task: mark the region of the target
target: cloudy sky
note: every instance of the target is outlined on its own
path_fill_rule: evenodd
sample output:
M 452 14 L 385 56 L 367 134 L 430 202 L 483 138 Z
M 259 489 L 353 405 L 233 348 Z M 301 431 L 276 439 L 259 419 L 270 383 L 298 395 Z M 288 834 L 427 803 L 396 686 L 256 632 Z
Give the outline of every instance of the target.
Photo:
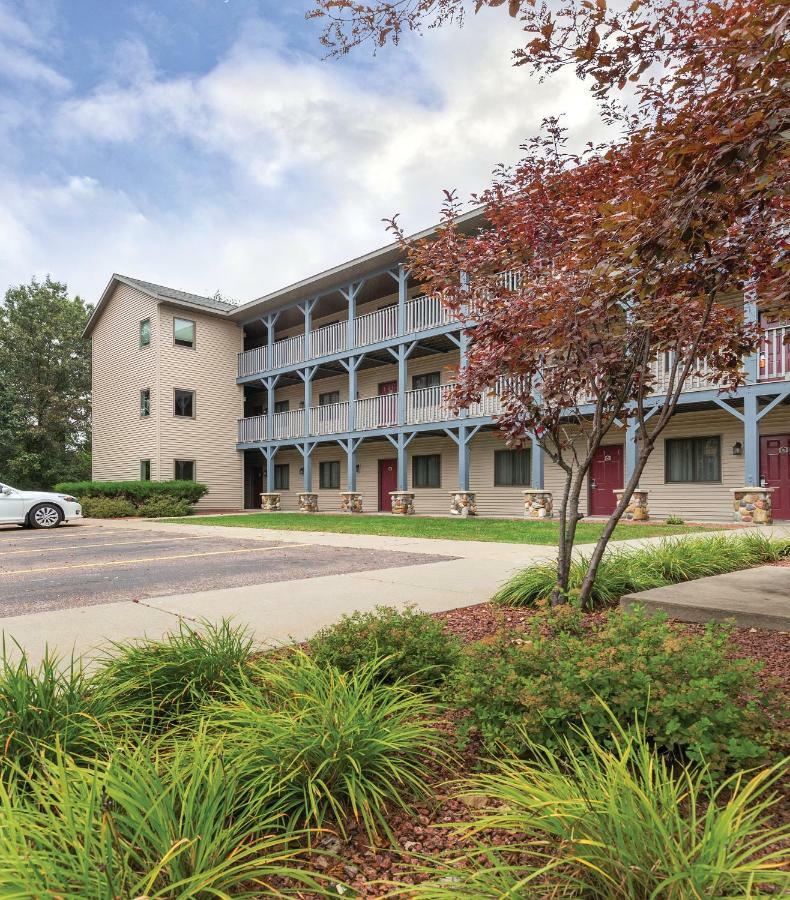
M 434 222 L 444 188 L 457 188 L 464 196 L 483 187 L 494 164 L 516 160 L 519 143 L 533 132 L 543 115 L 563 113 L 578 145 L 602 132 L 587 94 L 570 73 L 543 85 L 509 64 L 509 50 L 518 43 L 518 28 L 501 9 L 482 12 L 463 30 L 438 30 L 373 55 L 365 48 L 342 60 L 325 60 L 318 41 L 319 25 L 302 18 L 312 0 L 0 0 L 0 288 L 49 273 L 91 301 L 96 299 L 113 271 L 209 295 L 217 291 L 244 301 L 389 242 L 381 219 L 398 211 L 410 231 Z

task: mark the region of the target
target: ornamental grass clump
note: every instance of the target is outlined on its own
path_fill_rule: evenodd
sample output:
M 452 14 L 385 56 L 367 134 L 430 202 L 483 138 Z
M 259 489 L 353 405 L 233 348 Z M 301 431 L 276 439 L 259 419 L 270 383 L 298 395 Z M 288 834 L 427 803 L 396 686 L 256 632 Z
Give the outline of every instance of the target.
M 218 625 L 206 623 L 195 629 L 182 621 L 178 632 L 169 635 L 162 640 L 142 639 L 138 641 L 112 644 L 107 654 L 102 658 L 94 680 L 98 694 L 120 713 L 133 715 L 157 732 L 182 723 L 184 718 L 197 711 L 209 700 L 226 697 L 230 688 L 243 684 L 248 678 L 248 664 L 254 649 L 254 642 L 248 629 L 224 620 Z
M 0 896 L 73 900 L 123 898 L 197 898 L 282 896 L 286 888 L 270 886 L 273 878 L 287 878 L 293 884 L 319 892 L 316 880 L 304 870 L 298 849 L 275 830 L 279 830 L 262 797 L 258 804 L 238 805 L 238 780 L 226 762 L 221 744 L 200 734 L 187 744 L 121 747 L 107 760 L 80 764 L 62 753 L 47 763 L 43 777 L 19 776 L 11 787 L 0 785 Z
M 472 777 L 461 786 L 458 798 L 477 810 L 469 820 L 453 826 L 458 836 L 474 844 L 462 857 L 445 858 L 422 870 L 431 880 L 403 891 L 413 897 L 430 898 L 579 897 L 619 900 L 658 898 L 665 900 L 718 897 L 754 897 L 790 889 L 783 845 L 790 837 L 790 827 L 770 824 L 779 784 L 788 771 L 786 763 L 750 773 L 737 773 L 716 787 L 704 765 L 678 765 L 660 754 L 640 724 L 627 731 L 610 718 L 611 732 L 604 743 L 585 724 L 557 750 L 538 744 L 525 731 L 521 741 L 529 751 L 527 761 L 513 757 L 491 762 L 491 771 Z M 483 837 L 493 833 L 505 838 L 507 848 L 490 846 Z
M 51 754 L 57 744 L 75 756 L 99 755 L 109 740 L 109 724 L 114 715 L 111 705 L 93 690 L 90 682 L 80 665 L 72 659 L 67 665 L 47 648 L 41 661 L 36 667 L 20 648 L 14 660 L 3 642 L 0 663 L 0 777 L 14 767 L 28 772 L 39 767 L 41 755 Z
M 647 616 L 639 607 L 629 614 L 614 609 L 588 627 L 556 626 L 551 617 L 534 616 L 529 631 L 516 637 L 511 631 L 470 647 L 446 691 L 454 704 L 467 712 L 461 732 L 478 734 L 488 753 L 528 753 L 531 745 L 523 740 L 525 734 L 550 749 L 562 748 L 583 723 L 597 740 L 605 741 L 610 733 L 610 709 L 619 722 L 631 722 L 636 714 L 644 714 L 644 730 L 657 749 L 672 757 L 704 762 L 717 773 L 767 762 L 776 742 L 772 712 L 778 715 L 780 707 L 775 694 L 757 682 L 758 663 L 729 657 L 730 627 L 711 623 L 700 633 L 691 633 L 669 623 L 664 615 Z
M 436 708 L 425 694 L 417 693 L 403 683 L 388 684 L 380 682 L 377 659 L 348 673 L 319 663 L 305 655 L 295 652 L 284 657 L 263 660 L 256 664 L 255 684 L 242 685 L 232 690 L 229 702 L 213 704 L 208 717 L 217 732 L 223 735 L 246 794 L 255 803 L 259 797 L 269 798 L 289 828 L 337 828 L 344 836 L 350 823 L 361 825 L 371 840 L 388 831 L 387 809 L 395 807 L 408 811 L 410 799 L 428 795 L 429 763 L 447 757 L 439 748 L 441 734 L 434 728 Z
M 719 534 L 701 538 L 667 538 L 655 545 L 629 550 L 613 550 L 601 560 L 587 605 L 593 608 L 610 604 L 626 594 L 738 570 L 778 560 L 790 552 L 787 541 L 770 539 L 757 532 L 733 537 Z M 551 562 L 530 567 L 518 573 L 500 588 L 492 600 L 498 604 L 512 606 L 533 606 L 549 599 L 556 584 L 556 565 Z M 589 558 L 581 556 L 572 561 L 569 580 L 569 594 L 571 598 L 579 591 L 589 566 Z
M 434 688 L 442 683 L 458 662 L 460 651 L 460 641 L 446 633 L 437 618 L 411 607 L 401 610 L 379 605 L 373 612 L 357 612 L 342 617 L 339 622 L 319 632 L 309 643 L 309 652 L 319 665 L 336 667 L 342 671 L 351 671 L 377 658 L 380 662 L 375 671 L 377 680 L 393 683 L 402 680 L 407 681 L 416 688 Z

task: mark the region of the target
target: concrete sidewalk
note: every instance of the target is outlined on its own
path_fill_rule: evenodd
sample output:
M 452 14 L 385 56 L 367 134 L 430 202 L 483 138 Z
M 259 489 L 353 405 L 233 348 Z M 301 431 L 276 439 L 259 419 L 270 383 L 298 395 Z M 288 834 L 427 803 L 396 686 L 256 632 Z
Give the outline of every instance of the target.
M 266 646 L 306 638 L 322 627 L 355 610 L 368 610 L 382 604 L 400 607 L 411 604 L 429 613 L 483 603 L 516 571 L 528 565 L 551 559 L 556 552 L 554 546 L 453 541 L 382 536 L 282 531 L 229 527 L 123 521 L 106 525 L 125 529 L 193 531 L 214 536 L 219 541 L 235 538 L 266 541 L 281 540 L 303 544 L 374 549 L 451 556 L 455 559 L 391 568 L 155 597 L 140 602 L 126 601 L 2 618 L 0 625 L 8 643 L 15 639 L 34 660 L 40 659 L 47 644 L 62 655 L 84 655 L 88 660 L 109 640 L 118 641 L 145 636 L 157 638 L 177 628 L 181 618 L 188 621 L 232 619 L 250 626 L 257 640 Z M 659 537 L 614 542 L 616 549 L 655 543 Z M 790 527 L 761 529 L 770 534 L 790 536 Z M 578 552 L 589 551 L 591 545 L 580 545 Z M 703 535 L 691 534 L 682 539 L 692 539 Z

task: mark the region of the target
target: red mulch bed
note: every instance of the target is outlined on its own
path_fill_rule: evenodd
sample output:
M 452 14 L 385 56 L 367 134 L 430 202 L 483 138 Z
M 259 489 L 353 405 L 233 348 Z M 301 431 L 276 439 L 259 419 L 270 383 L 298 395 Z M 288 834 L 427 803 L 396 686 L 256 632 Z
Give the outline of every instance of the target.
M 379 897 L 389 892 L 388 881 L 411 882 L 413 877 L 408 874 L 409 866 L 421 863 L 420 856 L 461 848 L 446 828 L 438 826 L 466 818 L 468 812 L 459 801 L 450 799 L 441 774 L 437 772 L 433 802 L 418 805 L 413 816 L 395 812 L 389 822 L 400 849 L 394 850 L 389 847 L 371 847 L 363 832 L 352 834 L 346 843 L 332 837 L 326 839 L 324 846 L 340 859 L 328 857 L 319 860 L 318 867 L 354 889 L 362 897 Z M 435 614 L 444 624 L 446 631 L 469 643 L 493 636 L 503 628 L 518 631 L 535 614 L 534 610 L 498 607 L 488 602 L 477 605 Z M 732 634 L 732 656 L 757 659 L 765 664 L 761 677 L 779 683 L 786 696 L 790 696 L 790 633 L 735 629 Z M 451 774 L 456 778 L 474 769 L 477 749 L 468 747 Z M 456 711 L 447 713 L 439 727 L 448 733 L 448 744 L 452 745 L 455 726 L 462 714 Z M 790 801 L 777 811 L 776 822 L 790 818 Z M 698 633 L 704 626 L 686 624 L 681 627 Z M 592 613 L 584 620 L 590 624 L 605 613 Z

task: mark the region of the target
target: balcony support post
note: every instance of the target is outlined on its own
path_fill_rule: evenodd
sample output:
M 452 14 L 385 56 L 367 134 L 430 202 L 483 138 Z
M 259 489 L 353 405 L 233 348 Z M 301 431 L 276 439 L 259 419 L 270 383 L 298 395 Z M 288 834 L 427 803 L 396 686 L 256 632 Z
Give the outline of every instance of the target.
M 406 333 L 407 323 L 407 311 L 406 306 L 408 299 L 408 273 L 404 266 L 400 265 L 397 271 L 398 293 L 398 335 L 401 336 Z
M 397 488 L 399 492 L 408 491 L 407 456 L 406 449 L 418 432 L 404 433 L 406 432 L 399 432 L 393 436 L 389 434 L 385 435 L 390 442 L 395 448 L 397 452 Z
M 632 417 L 627 419 L 625 442 L 624 484 L 628 484 L 636 466 L 637 444 L 637 423 L 636 419 Z
M 347 360 L 339 360 L 341 365 L 348 373 L 348 409 L 347 426 L 346 430 L 352 432 L 356 430 L 356 413 L 357 391 L 357 371 L 365 355 L 364 353 L 357 356 L 351 357 Z M 350 487 L 349 490 L 355 490 Z
M 358 437 L 337 441 L 347 454 L 347 467 L 346 492 L 357 492 L 356 451 L 364 438 Z
M 305 441 L 296 445 L 303 459 L 303 489 L 305 493 L 312 493 L 312 452 L 317 444 Z
M 266 337 L 267 341 L 266 350 L 265 367 L 269 368 L 273 367 L 273 346 L 275 342 L 275 327 L 280 315 L 280 311 L 263 316 L 260 320 L 266 328 Z
M 298 370 L 297 374 L 304 381 L 304 411 L 303 436 L 307 438 L 310 434 L 311 421 L 310 421 L 312 398 L 312 380 L 319 366 L 309 366 L 304 369 Z
M 275 490 L 274 469 L 274 460 L 278 450 L 278 446 L 269 446 L 260 448 L 266 462 L 266 492 L 271 495 Z
M 456 428 L 444 428 L 445 433 L 451 438 L 458 448 L 458 488 L 460 492 L 468 492 L 470 488 L 469 466 L 470 456 L 470 442 L 483 425 L 478 425 L 473 427 L 463 424 Z
M 411 354 L 418 344 L 417 340 L 407 344 L 400 344 L 395 348 L 387 348 L 398 364 L 398 399 L 397 403 L 398 421 L 398 425 L 402 426 L 406 424 L 406 392 L 407 370 L 407 361 Z
M 531 469 L 530 474 L 530 485 L 532 489 L 542 490 L 545 486 L 545 454 L 534 433 L 530 433 L 529 437 L 531 441 L 530 456 Z
M 279 375 L 265 377 L 262 381 L 267 391 L 267 410 L 266 437 L 269 441 L 273 439 L 273 420 L 275 404 L 275 389 L 280 377 Z
M 745 291 L 744 298 L 744 319 L 747 324 L 757 325 L 759 322 L 759 313 L 756 300 L 756 293 L 753 288 L 749 288 Z M 760 348 L 758 347 L 757 351 L 746 357 L 744 361 L 744 367 L 746 374 L 746 379 L 747 383 L 757 383 L 760 373 Z
M 304 360 L 310 359 L 312 355 L 311 348 L 312 313 L 318 300 L 317 297 L 305 301 L 298 306 L 304 317 Z
M 745 393 L 743 411 L 744 443 L 744 485 L 749 486 L 758 486 L 760 482 L 760 436 L 758 408 L 758 398 L 756 393 Z
M 355 331 L 356 315 L 356 301 L 357 295 L 364 282 L 351 283 L 347 288 L 340 289 L 347 301 L 348 307 L 347 329 L 346 342 L 346 349 L 354 349 L 356 345 L 356 335 Z

